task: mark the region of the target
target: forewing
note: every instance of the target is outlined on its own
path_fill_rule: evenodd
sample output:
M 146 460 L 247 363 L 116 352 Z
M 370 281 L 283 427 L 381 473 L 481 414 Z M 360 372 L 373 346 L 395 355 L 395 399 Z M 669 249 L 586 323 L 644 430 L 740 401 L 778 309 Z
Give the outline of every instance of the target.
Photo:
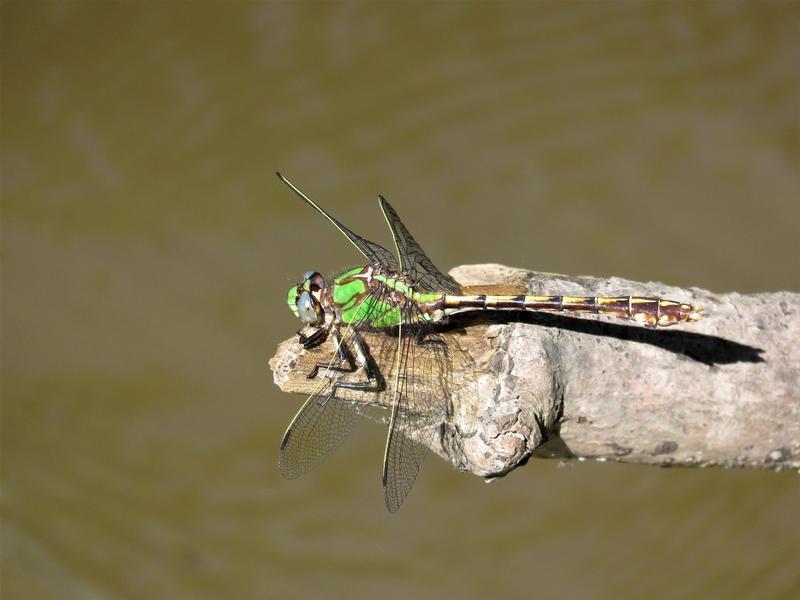
M 441 272 L 433 263 L 406 228 L 393 208 L 383 196 L 379 196 L 380 205 L 392 233 L 397 249 L 400 261 L 400 270 L 411 277 L 413 287 L 420 291 L 433 292 L 444 291 L 451 294 L 459 294 L 461 287 L 452 277 Z
M 446 342 L 425 323 L 410 325 L 416 321 L 416 309 L 410 308 L 404 312 L 404 322 L 398 340 L 397 362 L 393 380 L 388 383 L 388 390 L 393 392 L 393 405 L 383 465 L 383 481 L 386 506 L 390 512 L 396 512 L 412 487 L 428 449 L 448 414 L 448 385 L 451 378 L 451 362 Z
M 346 440 L 361 417 L 355 404 L 336 396 L 335 383 L 348 374 L 334 370 L 347 362 L 335 351 L 333 357 L 325 370 L 321 369 L 317 376 L 321 378 L 319 386 L 308 398 L 290 423 L 281 441 L 279 457 L 279 469 L 283 476 L 289 479 L 298 477 L 322 462 Z M 352 358 L 352 343 L 359 330 L 360 324 L 350 324 L 344 332 L 341 344 Z M 376 298 L 378 302 L 373 302 L 365 320 L 378 317 L 378 310 L 385 310 L 384 303 L 380 302 L 384 294 L 380 293 L 367 298 Z M 359 370 L 355 372 L 363 376 L 363 371 Z
M 347 237 L 350 241 L 362 254 L 366 258 L 371 262 L 376 262 L 381 264 L 389 269 L 394 271 L 398 270 L 398 264 L 394 255 L 389 251 L 378 244 L 368 240 L 356 234 L 346 227 L 339 221 L 320 207 L 280 173 L 276 172 L 277 176 L 302 200 L 316 210 L 326 218 L 343 234 Z

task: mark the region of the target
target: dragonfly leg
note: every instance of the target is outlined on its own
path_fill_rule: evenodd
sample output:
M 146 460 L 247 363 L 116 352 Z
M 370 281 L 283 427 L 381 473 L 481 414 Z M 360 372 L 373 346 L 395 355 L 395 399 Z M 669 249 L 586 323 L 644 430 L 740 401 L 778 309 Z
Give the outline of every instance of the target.
M 297 334 L 299 338 L 299 342 L 303 347 L 305 349 L 313 348 L 323 342 L 326 336 L 327 332 L 324 328 L 319 328 L 307 337 L 302 331 L 298 331 Z
M 355 371 L 357 366 L 348 350 L 342 342 L 341 334 L 339 333 L 338 329 L 334 328 L 331 335 L 336 348 L 338 360 L 342 363 L 346 363 L 347 366 L 336 366 L 326 363 L 317 363 L 307 375 L 307 379 L 312 379 L 316 377 L 320 369 L 329 372 L 351 373 Z M 317 338 L 316 332 L 306 339 Z
M 440 346 L 446 350 L 448 344 L 442 339 L 437 337 L 435 338 L 427 338 L 425 333 L 422 329 L 418 329 L 415 334 L 415 344 L 422 346 L 427 345 Z
M 356 332 L 353 336 L 353 345 L 356 351 L 356 359 L 357 365 L 361 367 L 366 377 L 366 381 L 352 382 L 337 382 L 336 386 L 341 388 L 366 391 L 381 391 L 384 387 L 384 382 L 371 357 L 368 352 L 366 345 L 361 337 Z
M 334 396 L 336 388 L 359 390 L 379 391 L 382 389 L 383 381 L 374 365 L 373 361 L 369 355 L 363 339 L 355 332 L 352 337 L 352 342 L 356 352 L 356 359 L 352 356 L 349 350 L 342 342 L 341 333 L 336 329 L 332 329 L 332 335 L 333 341 L 336 346 L 338 358 L 345 366 L 334 366 L 327 363 L 317 363 L 307 376 L 308 380 L 315 378 L 321 370 L 328 372 L 343 373 L 355 373 L 360 368 L 366 376 L 366 381 L 348 382 L 338 381 L 334 383 Z

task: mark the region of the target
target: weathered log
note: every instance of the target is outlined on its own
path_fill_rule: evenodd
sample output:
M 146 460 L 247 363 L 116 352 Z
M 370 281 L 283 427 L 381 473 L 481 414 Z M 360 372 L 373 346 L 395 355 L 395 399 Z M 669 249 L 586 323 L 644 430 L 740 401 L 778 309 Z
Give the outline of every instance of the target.
M 562 314 L 510 312 L 474 313 L 454 318 L 441 334 L 455 350 L 447 415 L 431 448 L 460 469 L 486 477 L 501 476 L 531 456 L 588 458 L 660 465 L 749 467 L 779 469 L 800 468 L 800 294 L 785 292 L 757 294 L 716 294 L 697 288 L 682 289 L 655 282 L 641 283 L 618 278 L 572 277 L 514 269 L 498 265 L 475 265 L 455 268 L 450 274 L 465 286 L 509 286 L 536 294 L 658 296 L 701 306 L 704 310 L 701 321 L 656 331 L 605 316 L 576 318 Z M 305 377 L 315 363 L 331 358 L 331 343 L 306 352 L 293 337 L 281 343 L 270 363 L 276 384 L 285 392 L 311 393 L 318 383 Z M 348 391 L 348 400 L 386 407 L 392 395 Z M 392 381 L 391 361 L 381 366 L 386 381 Z M 380 340 L 367 338 L 367 343 L 374 346 Z

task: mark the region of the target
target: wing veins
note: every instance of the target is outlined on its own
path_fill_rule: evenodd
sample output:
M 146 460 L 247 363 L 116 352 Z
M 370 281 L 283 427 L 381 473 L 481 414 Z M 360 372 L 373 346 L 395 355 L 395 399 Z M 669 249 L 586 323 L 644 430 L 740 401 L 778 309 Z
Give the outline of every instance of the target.
M 387 508 L 391 512 L 397 511 L 413 485 L 436 430 L 446 416 L 447 388 L 447 371 L 442 371 L 435 377 L 437 369 L 445 369 L 449 366 L 447 353 L 442 358 L 435 355 L 437 346 L 424 346 L 418 342 L 417 330 L 440 341 L 440 337 L 426 324 L 416 320 L 416 310 L 413 306 L 405 310 L 403 321 L 414 328 L 398 340 L 398 356 L 396 364 L 392 413 L 384 456 L 383 473 L 384 494 Z
M 379 203 L 385 219 L 391 231 L 395 244 L 402 272 L 410 276 L 413 282 L 414 287 L 420 291 L 433 292 L 442 291 L 454 294 L 460 293 L 461 287 L 452 277 L 441 272 L 427 255 L 405 226 L 397 213 L 382 194 L 379 198 Z
M 392 270 L 397 270 L 397 263 L 395 257 L 387 250 L 378 244 L 356 234 L 323 209 L 300 190 L 279 172 L 275 172 L 279 179 L 284 183 L 304 202 L 312 207 L 322 215 L 340 231 L 367 260 L 379 263 Z
M 279 457 L 279 467 L 282 474 L 289 479 L 296 478 L 321 463 L 347 439 L 357 424 L 359 417 L 355 404 L 347 400 L 335 396 L 336 384 L 345 373 L 339 373 L 336 377 L 323 376 L 317 388 L 308 397 L 289 424 L 282 439 Z M 338 351 L 341 345 L 349 350 L 349 343 L 359 330 L 357 323 L 350 323 L 346 329 L 334 351 L 332 358 L 327 365 L 326 370 L 329 374 L 331 367 L 337 366 L 343 362 Z M 368 320 L 382 303 L 384 289 L 380 292 L 366 296 L 360 303 L 359 307 L 372 298 L 376 299 L 363 320 Z

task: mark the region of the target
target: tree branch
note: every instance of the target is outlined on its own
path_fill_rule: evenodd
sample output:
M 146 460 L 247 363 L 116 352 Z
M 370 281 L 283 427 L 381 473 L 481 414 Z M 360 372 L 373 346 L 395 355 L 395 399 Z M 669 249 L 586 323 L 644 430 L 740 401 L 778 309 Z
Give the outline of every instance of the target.
M 716 294 L 696 288 L 681 289 L 658 283 L 640 283 L 618 278 L 573 277 L 525 271 L 497 265 L 474 265 L 455 268 L 451 273 L 463 286 L 511 287 L 536 294 L 657 296 L 703 306 L 703 320 L 656 331 L 606 317 L 573 318 L 560 314 L 510 312 L 474 313 L 455 318 L 441 333 L 460 359 L 453 367 L 450 412 L 432 449 L 457 467 L 488 478 L 504 474 L 530 456 L 580 457 L 661 465 L 728 466 L 783 469 L 800 467 L 800 294 L 786 292 L 757 294 Z M 330 343 L 305 352 L 293 337 L 281 343 L 270 363 L 276 384 L 286 392 L 311 393 L 318 383 L 305 377 L 313 365 L 333 355 Z M 387 407 L 389 395 L 346 391 L 348 401 Z M 463 373 L 474 373 L 478 382 L 468 386 Z M 393 375 L 390 368 L 383 373 L 388 382 Z

